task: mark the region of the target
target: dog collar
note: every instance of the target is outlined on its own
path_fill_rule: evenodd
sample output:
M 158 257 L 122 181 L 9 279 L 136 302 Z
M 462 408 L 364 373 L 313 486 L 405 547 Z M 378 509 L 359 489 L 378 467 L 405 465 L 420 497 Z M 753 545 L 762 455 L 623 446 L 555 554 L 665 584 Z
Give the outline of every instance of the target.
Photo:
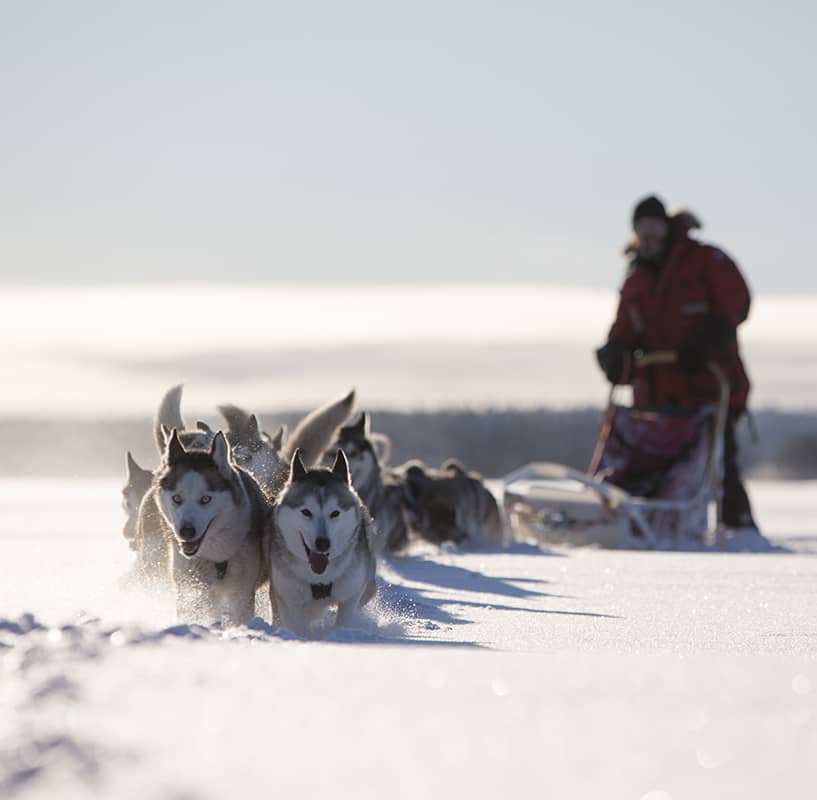
M 329 598 L 331 595 L 332 587 L 332 583 L 327 584 L 311 584 L 312 598 L 317 600 Z M 226 563 L 225 568 L 226 570 Z
M 215 562 L 216 571 L 217 579 L 222 580 L 225 576 L 227 571 L 228 565 L 228 561 L 224 561 L 222 562 Z

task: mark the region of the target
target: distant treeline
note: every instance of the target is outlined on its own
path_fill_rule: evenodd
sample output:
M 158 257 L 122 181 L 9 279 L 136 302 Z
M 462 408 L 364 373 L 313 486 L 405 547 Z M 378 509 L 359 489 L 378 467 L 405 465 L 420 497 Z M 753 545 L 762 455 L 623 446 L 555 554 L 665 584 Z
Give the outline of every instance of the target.
M 587 467 L 593 451 L 602 414 L 601 409 L 586 408 L 562 411 L 545 409 L 480 411 L 448 410 L 414 412 L 372 411 L 373 429 L 391 437 L 393 465 L 416 457 L 433 466 L 452 456 L 489 477 L 499 477 L 532 460 L 552 461 L 583 469 Z M 156 465 L 158 458 L 153 441 L 150 419 L 128 420 L 38 422 L 22 420 L 0 420 L 3 447 L 0 451 L 0 477 L 115 477 L 125 475 L 125 451 L 131 450 L 139 463 L 149 468 Z M 759 439 L 754 444 L 746 422 L 740 428 L 741 456 L 749 475 L 787 479 L 817 478 L 817 412 L 786 412 L 765 410 L 754 413 Z M 304 412 L 261 414 L 266 429 L 272 432 L 282 422 L 292 429 Z

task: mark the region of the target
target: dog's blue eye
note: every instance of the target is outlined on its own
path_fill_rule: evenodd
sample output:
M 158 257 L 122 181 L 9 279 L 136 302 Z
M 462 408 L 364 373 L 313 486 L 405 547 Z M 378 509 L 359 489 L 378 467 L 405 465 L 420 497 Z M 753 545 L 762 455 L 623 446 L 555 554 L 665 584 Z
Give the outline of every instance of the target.
M 330 514 L 330 518 L 335 518 L 339 516 L 340 514 L 341 513 L 337 510 L 333 510 Z
M 301 511 L 302 515 L 306 517 L 311 519 L 313 515 L 312 516 L 312 512 L 308 509 L 304 507 Z
M 177 505 L 178 505 L 182 504 L 183 500 L 181 496 L 177 494 L 172 496 L 172 502 Z
M 212 499 L 210 495 L 203 495 L 200 499 L 200 504 L 203 505 L 207 505 L 211 500 Z

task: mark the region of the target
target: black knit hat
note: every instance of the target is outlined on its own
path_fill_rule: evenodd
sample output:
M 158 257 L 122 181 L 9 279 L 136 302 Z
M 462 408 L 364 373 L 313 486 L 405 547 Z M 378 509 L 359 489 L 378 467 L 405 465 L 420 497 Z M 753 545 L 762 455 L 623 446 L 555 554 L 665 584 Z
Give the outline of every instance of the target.
M 647 218 L 657 218 L 667 220 L 668 216 L 663 202 L 656 195 L 650 195 L 640 200 L 634 207 L 632 221 L 634 227 L 638 219 Z

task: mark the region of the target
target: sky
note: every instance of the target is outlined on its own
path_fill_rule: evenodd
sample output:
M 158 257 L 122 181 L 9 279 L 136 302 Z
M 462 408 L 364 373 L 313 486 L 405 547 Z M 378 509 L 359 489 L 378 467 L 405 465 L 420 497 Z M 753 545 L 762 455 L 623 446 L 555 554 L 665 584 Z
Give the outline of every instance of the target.
M 657 191 L 671 207 L 690 206 L 704 219 L 706 239 L 722 245 L 737 259 L 756 292 L 817 292 L 817 270 L 812 268 L 811 214 L 817 207 L 817 106 L 813 101 L 817 7 L 813 3 L 523 2 L 186 2 L 0 2 L 0 285 L 266 283 L 369 284 L 540 283 L 612 288 L 621 281 L 631 206 L 642 194 Z

